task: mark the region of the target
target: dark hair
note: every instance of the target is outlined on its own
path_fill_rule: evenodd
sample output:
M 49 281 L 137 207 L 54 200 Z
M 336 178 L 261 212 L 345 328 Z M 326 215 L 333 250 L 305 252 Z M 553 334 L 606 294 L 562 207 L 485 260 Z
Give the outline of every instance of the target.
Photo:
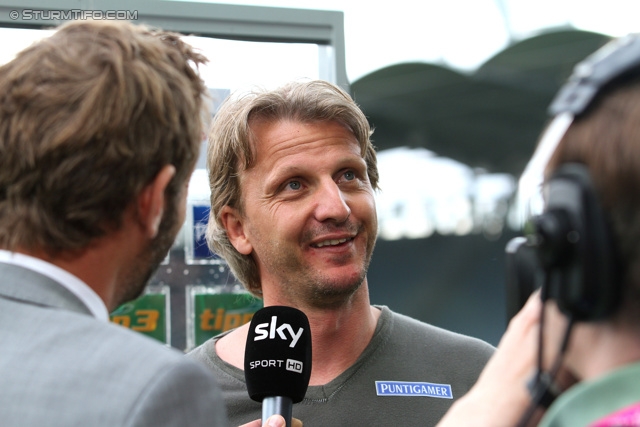
M 600 201 L 610 221 L 621 264 L 623 293 L 622 306 L 617 319 L 636 326 L 640 325 L 640 74 L 632 78 L 626 77 L 612 83 L 600 93 L 586 113 L 576 118 L 558 145 L 547 166 L 546 173 L 547 177 L 562 164 L 574 162 L 585 164 L 588 168 Z

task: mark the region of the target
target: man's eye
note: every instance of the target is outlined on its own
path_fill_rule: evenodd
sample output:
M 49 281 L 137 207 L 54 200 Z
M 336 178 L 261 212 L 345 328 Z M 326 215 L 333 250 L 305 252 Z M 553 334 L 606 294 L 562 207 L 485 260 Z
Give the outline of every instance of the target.
M 355 173 L 352 171 L 349 171 L 345 172 L 344 176 L 346 180 L 350 181 L 355 179 Z
M 299 190 L 301 187 L 301 183 L 298 181 L 292 181 L 287 184 L 287 186 L 288 188 L 294 190 Z

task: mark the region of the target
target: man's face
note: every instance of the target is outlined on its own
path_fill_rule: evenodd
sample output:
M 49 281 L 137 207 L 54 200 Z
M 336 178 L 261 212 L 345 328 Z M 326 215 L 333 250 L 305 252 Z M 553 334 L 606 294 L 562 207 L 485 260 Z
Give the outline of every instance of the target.
M 239 219 L 236 223 L 239 237 L 231 239 L 234 245 L 242 254 L 251 254 L 257 263 L 265 297 L 281 303 L 298 301 L 317 306 L 339 305 L 355 292 L 364 281 L 377 234 L 377 221 L 373 191 L 367 175 L 367 167 L 356 138 L 346 127 L 336 122 L 303 123 L 288 121 L 269 122 L 256 120 L 251 127 L 254 134 L 256 161 L 254 166 L 241 173 L 240 181 L 243 206 L 243 213 L 232 210 Z

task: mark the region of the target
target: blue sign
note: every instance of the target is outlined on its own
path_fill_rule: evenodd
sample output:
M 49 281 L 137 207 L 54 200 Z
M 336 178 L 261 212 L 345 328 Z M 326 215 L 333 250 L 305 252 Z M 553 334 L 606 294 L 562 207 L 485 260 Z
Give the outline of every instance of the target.
M 218 260 L 221 258 L 216 254 L 211 252 L 207 245 L 205 236 L 207 225 L 209 219 L 210 207 L 206 205 L 192 205 L 193 221 L 193 261 Z

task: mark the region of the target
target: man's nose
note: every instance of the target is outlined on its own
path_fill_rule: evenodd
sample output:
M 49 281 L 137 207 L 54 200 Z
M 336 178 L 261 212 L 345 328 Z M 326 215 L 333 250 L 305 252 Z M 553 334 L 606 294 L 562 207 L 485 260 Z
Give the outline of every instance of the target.
M 333 221 L 339 223 L 345 222 L 349 218 L 351 211 L 344 194 L 336 183 L 332 179 L 331 182 L 322 183 L 316 195 L 316 199 L 315 216 L 317 220 L 321 222 L 328 221 Z

